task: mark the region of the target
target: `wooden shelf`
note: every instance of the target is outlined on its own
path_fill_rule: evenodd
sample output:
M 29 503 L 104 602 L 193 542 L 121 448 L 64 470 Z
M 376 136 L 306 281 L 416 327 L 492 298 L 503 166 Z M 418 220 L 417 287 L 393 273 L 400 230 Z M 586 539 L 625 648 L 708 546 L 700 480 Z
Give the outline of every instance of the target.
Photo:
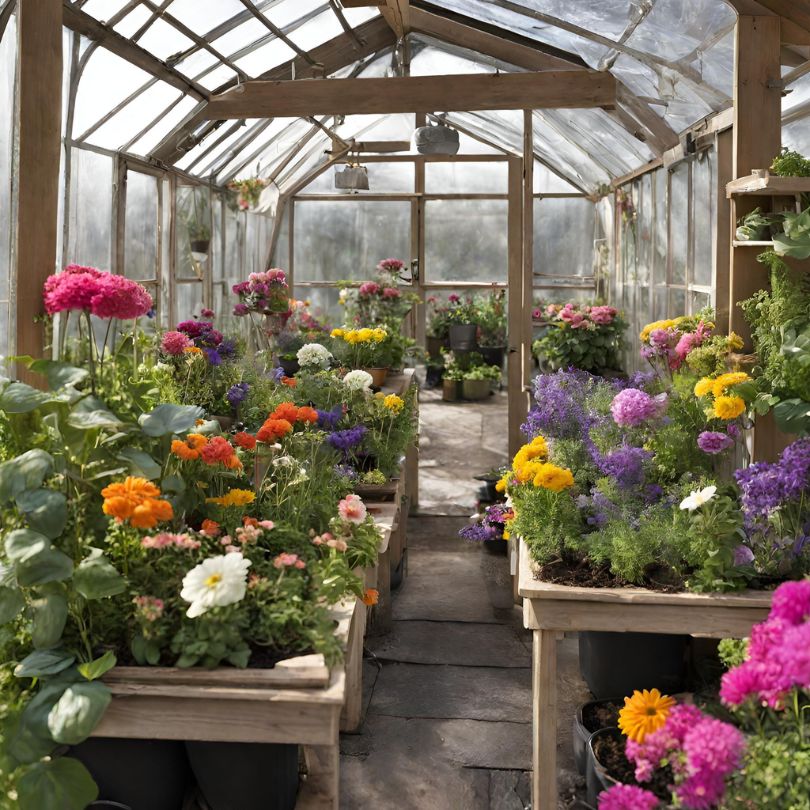
M 810 193 L 810 177 L 784 177 L 771 175 L 764 170 L 754 174 L 733 180 L 726 185 L 726 198 L 741 195 L 784 196 L 806 193 Z
M 733 240 L 732 243 L 734 247 L 748 247 L 769 248 L 773 248 L 773 241 L 764 241 L 742 240 Z

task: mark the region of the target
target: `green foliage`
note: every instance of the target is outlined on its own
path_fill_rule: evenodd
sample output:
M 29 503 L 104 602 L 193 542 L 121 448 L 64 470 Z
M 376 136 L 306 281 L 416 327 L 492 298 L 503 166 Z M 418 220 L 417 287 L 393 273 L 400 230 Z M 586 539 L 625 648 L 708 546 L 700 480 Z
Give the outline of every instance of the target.
M 556 492 L 541 487 L 519 487 L 512 493 L 515 515 L 510 531 L 517 536 L 522 537 L 529 547 L 533 559 L 539 563 L 544 564 L 559 560 L 570 560 L 575 556 L 573 551 L 584 528 L 582 518 L 570 491 Z
M 748 642 L 743 639 L 725 638 L 720 640 L 718 647 L 718 655 L 722 664 L 728 669 L 738 666 L 746 660 L 748 649 Z
M 759 241 L 766 240 L 770 235 L 770 226 L 774 219 L 771 215 L 764 215 L 759 206 L 739 220 L 735 235 L 737 240 L 744 241 Z
M 783 147 L 779 154 L 774 158 L 769 171 L 775 175 L 782 176 L 810 177 L 810 161 L 799 153 L 791 150 L 787 147 Z

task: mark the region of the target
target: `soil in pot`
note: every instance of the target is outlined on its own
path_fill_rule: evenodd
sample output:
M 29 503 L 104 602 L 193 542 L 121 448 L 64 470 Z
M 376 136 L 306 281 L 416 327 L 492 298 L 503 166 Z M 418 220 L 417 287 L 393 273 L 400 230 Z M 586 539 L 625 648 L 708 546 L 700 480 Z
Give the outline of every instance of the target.
M 99 788 L 99 800 L 119 803 L 132 810 L 178 810 L 182 805 L 187 789 L 193 782 L 183 741 L 125 739 L 93 737 L 71 749 L 70 755 L 80 760 L 87 768 Z
M 496 555 L 505 556 L 508 550 L 508 545 L 507 541 L 500 539 L 487 539 L 482 541 L 482 545 L 487 552 Z
M 617 727 L 618 723 L 618 714 L 623 704 L 623 699 L 618 698 L 599 701 L 592 701 L 578 706 L 574 717 L 572 743 L 575 763 L 578 772 L 584 775 L 586 760 L 586 748 L 588 740 L 594 732 L 604 728 Z
M 685 683 L 685 659 L 689 637 L 665 634 L 635 633 L 610 633 L 589 631 L 579 633 L 579 653 L 581 673 L 591 691 L 597 699 L 631 695 L 634 690 L 658 688 L 664 693 L 673 694 L 683 690 Z
M 476 347 L 477 324 L 451 324 L 449 331 L 449 340 L 451 349 L 455 352 L 464 351 L 473 351 Z
M 276 744 L 198 742 L 189 741 L 185 743 L 191 765 L 199 787 L 211 810 L 294 810 L 298 791 L 298 749 L 296 745 Z

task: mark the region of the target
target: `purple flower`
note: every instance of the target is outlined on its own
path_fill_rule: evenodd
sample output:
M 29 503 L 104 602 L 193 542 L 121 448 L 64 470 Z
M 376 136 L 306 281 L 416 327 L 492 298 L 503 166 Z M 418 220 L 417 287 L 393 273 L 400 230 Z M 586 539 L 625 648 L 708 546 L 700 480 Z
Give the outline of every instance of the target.
M 236 343 L 232 338 L 224 338 L 217 348 L 217 350 L 221 357 L 230 359 L 236 355 L 237 348 Z
M 280 382 L 282 378 L 286 376 L 284 369 L 282 367 L 278 367 L 273 369 L 270 375 L 275 382 Z
M 543 374 L 536 377 L 534 396 L 537 405 L 529 412 L 526 423 L 520 428 L 530 439 L 540 434 L 548 438 L 580 438 L 590 426 L 592 419 L 586 411 L 584 404 L 587 396 L 597 385 L 599 379 L 585 372 L 576 370 L 560 371 L 554 374 Z
M 481 522 L 477 522 L 464 527 L 458 533 L 460 537 L 472 542 L 478 542 L 487 540 L 496 539 L 499 535 L 496 529 Z
M 700 449 L 705 453 L 715 455 L 721 453 L 732 446 L 734 442 L 733 438 L 726 433 L 714 431 L 704 431 L 698 436 L 697 443 Z
M 623 427 L 634 427 L 661 415 L 666 407 L 666 395 L 662 395 L 664 398 L 654 397 L 639 389 L 629 388 L 618 393 L 611 404 L 610 409 L 616 424 Z
M 364 425 L 360 424 L 345 430 L 331 432 L 327 437 L 327 442 L 334 448 L 341 451 L 344 455 L 348 455 L 351 449 L 359 445 L 362 441 L 367 431 Z
M 615 785 L 599 794 L 598 805 L 598 810 L 655 810 L 659 805 L 659 801 L 655 794 L 637 786 L 623 784 Z
M 244 382 L 239 382 L 230 387 L 226 394 L 226 397 L 233 408 L 235 408 L 247 398 L 250 387 L 248 383 Z
M 750 564 L 754 559 L 753 551 L 747 546 L 743 544 L 740 544 L 735 547 L 733 554 L 733 564 L 738 567 Z
M 358 477 L 357 471 L 351 466 L 347 464 L 337 464 L 334 468 L 335 473 L 342 478 L 343 478 L 350 482 L 354 482 Z
M 342 405 L 338 404 L 330 411 L 317 410 L 318 418 L 318 425 L 327 430 L 334 431 L 343 416 L 343 412 Z
M 641 485 L 644 478 L 644 463 L 652 458 L 653 454 L 641 448 L 625 445 L 615 450 L 605 457 L 601 458 L 597 463 L 600 472 L 613 478 L 623 489 L 631 489 Z
M 222 359 L 220 355 L 216 349 L 212 348 L 206 348 L 202 351 L 205 353 L 209 363 L 213 366 L 217 366 L 221 365 Z

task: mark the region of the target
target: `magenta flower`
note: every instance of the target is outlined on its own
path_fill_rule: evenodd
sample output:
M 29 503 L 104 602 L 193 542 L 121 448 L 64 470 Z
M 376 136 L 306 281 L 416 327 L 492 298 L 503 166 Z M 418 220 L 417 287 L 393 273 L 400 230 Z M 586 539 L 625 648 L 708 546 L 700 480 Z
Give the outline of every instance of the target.
M 68 265 L 62 273 L 50 275 L 46 280 L 44 285 L 43 298 L 46 312 L 52 315 L 60 311 L 89 310 L 93 296 L 97 291 L 97 280 L 101 272 L 95 268 L 76 265 Z
M 182 354 L 186 348 L 190 348 L 194 345 L 192 340 L 188 336 L 181 332 L 172 330 L 164 333 L 161 340 L 161 350 L 166 354 L 174 356 Z
M 662 395 L 662 398 L 653 397 L 638 388 L 627 388 L 617 394 L 614 398 L 610 407 L 615 423 L 622 427 L 635 427 L 662 414 L 667 404 L 666 395 Z
M 359 289 L 359 294 L 362 296 L 370 296 L 375 295 L 379 293 L 380 289 L 379 285 L 371 281 L 369 281 L 362 284 Z
M 659 799 L 651 792 L 636 786 L 622 784 L 613 786 L 599 795 L 598 806 L 599 810 L 653 810 L 659 806 Z
M 773 595 L 770 614 L 769 618 L 781 619 L 789 624 L 798 625 L 810 621 L 810 580 L 784 582 L 777 588 Z
M 382 292 L 383 297 L 391 299 L 400 297 L 400 293 L 397 288 L 389 287 L 385 287 Z
M 102 319 L 114 318 L 122 320 L 136 319 L 144 315 L 152 309 L 153 304 L 151 296 L 143 286 L 123 276 L 105 273 L 96 280 L 97 289 L 91 301 L 91 313 Z
M 381 271 L 385 271 L 393 274 L 401 271 L 404 266 L 404 262 L 395 258 L 388 258 L 378 262 L 377 269 Z
M 608 325 L 612 323 L 617 313 L 615 308 L 608 306 L 595 306 L 590 309 L 589 318 L 595 323 L 599 325 Z
M 715 455 L 721 453 L 732 446 L 734 442 L 732 438 L 728 434 L 714 431 L 704 431 L 698 436 L 697 443 L 700 449 L 705 453 Z

